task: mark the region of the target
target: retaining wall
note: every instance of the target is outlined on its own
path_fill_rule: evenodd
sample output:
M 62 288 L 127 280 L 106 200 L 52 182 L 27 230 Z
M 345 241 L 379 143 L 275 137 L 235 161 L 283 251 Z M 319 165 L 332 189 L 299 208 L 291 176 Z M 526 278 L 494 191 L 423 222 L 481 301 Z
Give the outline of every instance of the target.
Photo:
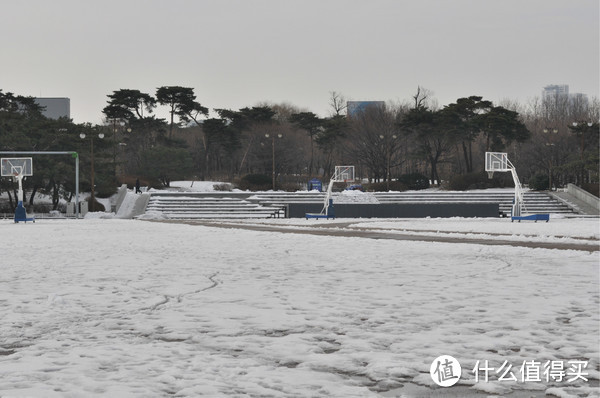
M 335 218 L 411 218 L 438 217 L 442 218 L 453 217 L 499 217 L 499 205 L 492 203 L 431 203 L 411 204 L 394 203 L 390 204 L 334 204 Z M 287 217 L 292 218 L 305 218 L 305 213 L 318 213 L 323 209 L 323 204 L 311 203 L 288 203 Z
M 597 211 L 595 212 L 600 212 L 600 199 L 586 191 L 577 186 L 573 184 L 569 183 L 567 187 L 567 192 L 572 195 L 576 198 L 582 201 L 592 207 Z

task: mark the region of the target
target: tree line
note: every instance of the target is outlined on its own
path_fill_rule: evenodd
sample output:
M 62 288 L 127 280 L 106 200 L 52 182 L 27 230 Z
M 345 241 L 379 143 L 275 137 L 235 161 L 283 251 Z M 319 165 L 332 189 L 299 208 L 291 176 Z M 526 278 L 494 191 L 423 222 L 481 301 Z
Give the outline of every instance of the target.
M 439 108 L 429 91 L 420 87 L 405 103 L 372 106 L 348 115 L 344 95 L 330 92 L 330 114 L 324 117 L 289 104 L 260 104 L 235 110 L 214 108 L 210 118 L 209 108 L 198 101 L 193 88 L 178 86 L 163 86 L 152 94 L 133 89 L 119 89 L 107 95 L 107 104 L 102 110 L 104 121 L 101 125 L 77 124 L 66 118 L 55 120 L 45 118 L 33 98 L 0 91 L 0 149 L 7 151 L 76 150 L 82 161 L 82 191 L 90 189 L 91 150 L 93 144 L 96 193 L 109 196 L 119 183 L 130 183 L 138 178 L 154 186 L 167 186 L 175 179 L 213 180 L 234 182 L 249 174 L 273 175 L 276 188 L 294 189 L 312 177 L 328 178 L 335 165 L 355 165 L 358 176 L 373 181 L 397 181 L 403 174 L 423 174 L 434 184 L 442 185 L 458 176 L 482 174 L 484 153 L 488 151 L 508 152 L 524 183 L 536 175 L 546 175 L 556 188 L 570 182 L 580 184 L 598 182 L 599 103 L 597 99 L 576 101 L 561 97 L 541 100 L 536 98 L 525 104 L 507 101 L 497 104 L 475 95 L 456 99 L 454 103 Z M 37 192 L 50 193 L 55 208 L 60 197 L 70 200 L 74 191 L 72 160 L 39 156 L 34 161 L 34 176 L 25 181 L 31 204 Z M 10 203 L 14 204 L 14 185 L 2 178 L 0 189 L 9 192 Z M 155 112 L 159 105 L 168 108 L 168 119 L 157 118 Z

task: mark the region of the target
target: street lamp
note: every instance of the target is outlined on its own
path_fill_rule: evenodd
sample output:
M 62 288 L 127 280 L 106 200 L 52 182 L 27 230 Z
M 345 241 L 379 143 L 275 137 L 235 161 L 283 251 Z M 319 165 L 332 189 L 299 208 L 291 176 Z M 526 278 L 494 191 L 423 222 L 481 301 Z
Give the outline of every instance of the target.
M 90 211 L 95 211 L 95 184 L 94 179 L 95 175 L 94 168 L 94 148 L 93 144 L 94 140 L 94 136 L 90 134 L 90 142 L 91 164 L 91 196 Z M 104 138 L 104 133 L 98 133 L 97 136 L 100 140 Z M 84 133 L 80 133 L 80 138 L 85 139 L 87 134 Z
M 580 145 L 580 153 L 581 159 L 583 159 L 584 139 L 584 132 L 585 124 L 587 124 L 587 127 L 592 127 L 594 123 L 590 122 L 586 122 L 588 123 L 582 123 L 581 129 L 580 129 L 576 132 L 581 136 Z M 573 122 L 572 124 L 575 129 L 576 129 L 579 124 L 578 122 Z
M 116 121 L 113 125 L 113 167 L 115 170 L 115 175 L 117 175 L 117 164 L 116 160 L 117 154 L 117 145 L 119 146 L 122 147 L 122 143 L 120 142 L 117 144 L 117 134 Z M 122 121 L 118 123 L 121 128 L 121 136 L 123 136 L 123 131 L 127 131 L 127 133 L 131 133 L 132 129 L 128 126 L 125 130 L 126 122 Z
M 385 143 L 386 151 L 386 176 L 387 188 L 388 192 L 390 189 L 390 185 L 391 173 L 390 169 L 391 157 L 391 152 L 392 148 L 390 143 Z M 387 136 L 381 135 L 378 137 L 382 140 L 383 140 L 388 137 Z M 397 135 L 392 135 L 391 137 L 395 140 L 397 139 Z
M 548 158 L 549 172 L 549 190 L 551 191 L 553 190 L 552 185 L 552 177 L 553 167 L 552 158 L 554 153 L 553 148 L 555 144 L 551 142 L 546 142 L 545 145 L 551 150 L 550 155 Z M 558 134 L 558 129 L 555 128 L 553 129 L 544 128 L 543 130 L 544 134 Z M 549 138 L 552 137 L 552 135 L 550 135 Z
M 118 144 L 119 150 L 118 155 L 119 159 L 115 166 L 115 174 L 122 178 L 125 174 L 126 165 L 125 167 L 126 160 L 125 153 L 125 148 L 128 144 L 125 142 L 119 142 Z M 122 140 L 125 141 L 129 140 L 132 130 L 129 126 L 125 129 L 126 135 L 122 132 L 121 137 Z M 121 125 L 123 127 L 126 125 L 122 122 Z M 118 163 L 118 172 L 117 169 L 117 165 Z M 116 144 L 115 147 L 116 149 Z
M 123 178 L 123 177 L 125 173 L 125 164 L 124 166 L 125 160 L 125 151 L 127 144 L 128 143 L 123 142 L 119 142 L 118 145 L 120 149 L 119 151 L 119 155 L 118 170 L 119 168 L 118 174 L 119 178 Z
M 274 134 L 270 137 L 272 137 L 272 188 L 274 192 L 275 190 L 275 134 Z M 278 138 L 282 138 L 284 136 L 280 133 L 276 135 Z M 266 133 L 264 137 L 269 138 L 270 134 Z
M 594 124 L 591 122 L 584 123 L 586 122 L 581 123 L 581 126 L 578 130 L 577 128 L 579 124 L 578 122 L 574 122 L 572 123 L 573 127 L 573 131 L 574 129 L 576 133 L 580 135 L 580 149 L 581 171 L 581 185 L 584 181 L 584 169 L 585 169 L 583 161 L 584 155 L 583 157 L 584 151 L 584 132 L 586 129 L 586 123 L 588 128 L 591 128 Z

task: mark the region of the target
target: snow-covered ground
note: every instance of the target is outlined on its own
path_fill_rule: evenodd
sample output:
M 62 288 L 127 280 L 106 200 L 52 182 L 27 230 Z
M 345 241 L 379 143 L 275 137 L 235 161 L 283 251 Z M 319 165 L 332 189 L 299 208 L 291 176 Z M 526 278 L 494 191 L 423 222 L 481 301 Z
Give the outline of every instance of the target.
M 233 188 L 233 186 L 229 183 L 210 181 L 172 181 L 169 188 L 162 190 L 158 190 L 159 191 L 164 191 L 164 190 L 182 192 L 212 192 L 216 191 L 215 186 L 227 187 L 233 190 L 240 191 Z M 151 192 L 158 191 L 151 188 L 150 192 Z
M 310 230 L 317 226 L 323 229 L 338 231 L 359 231 L 380 232 L 390 234 L 407 234 L 428 237 L 449 237 L 459 239 L 475 239 L 512 241 L 517 242 L 570 243 L 597 247 L 600 240 L 600 223 L 598 218 L 590 217 L 572 218 L 561 215 L 553 214 L 550 222 L 516 222 L 512 223 L 506 218 L 467 218 L 389 219 L 342 219 L 324 221 L 312 219 L 308 220 L 300 219 L 255 219 L 228 221 L 230 223 L 245 225 L 269 225 L 288 230 Z M 148 214 L 145 219 L 159 218 L 160 215 Z
M 457 386 L 445 389 L 458 397 L 471 390 L 485 396 L 527 390 L 542 396 L 544 392 L 558 396 L 598 396 L 600 317 L 598 219 L 561 219 L 543 223 L 512 223 L 505 219 L 352 220 L 346 229 L 375 228 L 393 232 L 401 230 L 482 233 L 490 239 L 548 234 L 544 239 L 588 239 L 591 251 L 533 249 L 521 247 L 403 241 L 227 229 L 206 226 L 89 217 L 82 220 L 39 220 L 33 225 L 0 220 L 0 233 L 4 246 L 0 279 L 0 397 L 145 397 L 251 396 L 316 397 L 412 396 L 416 384 L 427 387 L 430 393 L 439 392 L 429 374 L 431 362 L 440 355 L 453 355 L 462 364 L 462 377 Z M 524 383 L 519 372 L 525 361 L 565 365 L 563 381 L 528 378 Z M 321 228 L 326 221 L 276 221 L 287 228 Z M 489 381 L 475 382 L 473 369 L 478 361 L 491 367 Z M 497 371 L 506 360 L 518 382 L 499 381 Z M 583 379 L 571 382 L 576 360 L 585 362 Z

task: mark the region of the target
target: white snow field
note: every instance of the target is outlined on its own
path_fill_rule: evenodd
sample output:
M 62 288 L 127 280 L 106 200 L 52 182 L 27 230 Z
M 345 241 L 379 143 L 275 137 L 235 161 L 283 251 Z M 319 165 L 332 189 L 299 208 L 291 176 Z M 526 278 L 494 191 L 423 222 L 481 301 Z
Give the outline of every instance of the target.
M 456 243 L 392 240 L 218 228 L 214 226 L 132 220 L 87 218 L 80 220 L 42 220 L 26 224 L 0 220 L 0 237 L 3 243 L 0 279 L 0 397 L 293 397 L 532 396 L 585 397 L 598 396 L 600 319 L 598 219 L 553 219 L 548 223 L 512 223 L 506 219 L 476 219 L 346 220 L 349 234 L 361 228 L 394 231 L 419 230 L 432 234 L 461 232 L 484 234 L 487 239 L 541 240 L 551 242 L 567 239 L 587 243 L 589 250 L 566 250 L 460 243 L 465 234 L 456 233 Z M 452 355 L 462 366 L 461 379 L 455 387 L 443 388 L 435 385 L 429 373 L 433 360 L 440 355 Z M 256 223 L 303 230 L 322 228 L 327 221 L 282 220 Z M 552 364 L 551 374 L 523 366 L 525 360 Z M 477 363 L 493 368 L 487 382 L 472 372 Z M 510 367 L 516 381 L 502 380 L 497 370 Z M 565 365 L 561 379 L 559 364 Z

